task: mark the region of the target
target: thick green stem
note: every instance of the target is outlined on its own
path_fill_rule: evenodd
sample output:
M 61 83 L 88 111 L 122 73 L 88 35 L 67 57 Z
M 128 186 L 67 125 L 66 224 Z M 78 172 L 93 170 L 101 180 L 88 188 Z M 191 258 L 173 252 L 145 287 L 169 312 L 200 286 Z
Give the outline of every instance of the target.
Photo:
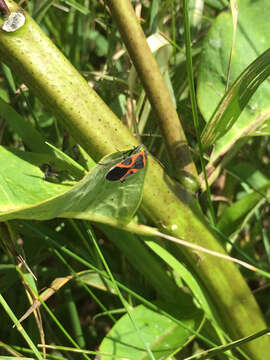
M 52 112 L 62 120 L 74 138 L 97 160 L 102 156 L 118 149 L 126 149 L 137 143 L 126 128 L 110 110 L 41 30 L 35 22 L 26 14 L 26 23 L 21 29 L 13 33 L 0 32 L 0 58 L 15 72 Z M 242 276 L 234 264 L 209 255 L 202 254 L 198 255 L 191 250 L 178 247 L 177 251 L 183 252 L 191 265 L 207 289 L 217 308 L 231 336 L 235 339 L 252 334 L 264 328 L 265 324 L 257 304 Z M 149 155 L 149 165 L 146 178 L 143 195 L 142 209 L 157 226 L 172 235 L 222 253 L 223 249 L 202 218 L 193 211 L 191 205 L 186 203 L 177 197 L 170 187 L 170 182 L 159 165 Z M 253 360 L 260 360 L 265 359 L 265 355 L 270 353 L 270 338 L 265 336 L 246 345 L 245 349 Z M 11 10 L 17 9 L 17 5 L 8 0 L 8 5 Z
M 170 95 L 161 75 L 159 68 L 147 42 L 146 38 L 139 23 L 135 13 L 129 0 L 109 0 L 108 3 L 123 40 L 146 92 L 148 98 L 154 111 L 155 111 L 159 125 L 166 143 L 172 162 L 175 166 L 175 171 L 176 177 L 186 184 L 189 184 L 189 178 L 196 182 L 197 181 L 197 171 L 191 157 L 185 135 Z M 195 187 L 198 185 L 195 183 Z

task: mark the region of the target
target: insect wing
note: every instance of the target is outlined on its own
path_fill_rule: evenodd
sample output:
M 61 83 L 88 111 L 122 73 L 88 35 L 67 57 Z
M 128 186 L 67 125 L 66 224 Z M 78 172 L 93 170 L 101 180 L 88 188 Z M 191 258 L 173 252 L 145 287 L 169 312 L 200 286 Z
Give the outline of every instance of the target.
M 116 181 L 120 180 L 126 175 L 129 170 L 130 169 L 126 168 L 120 167 L 116 165 L 117 166 L 112 167 L 107 173 L 105 178 L 110 181 Z
M 139 170 L 145 167 L 146 163 L 147 155 L 146 151 L 144 151 L 139 153 L 138 153 L 132 166 L 132 168 Z M 135 155 L 134 156 L 135 158 Z

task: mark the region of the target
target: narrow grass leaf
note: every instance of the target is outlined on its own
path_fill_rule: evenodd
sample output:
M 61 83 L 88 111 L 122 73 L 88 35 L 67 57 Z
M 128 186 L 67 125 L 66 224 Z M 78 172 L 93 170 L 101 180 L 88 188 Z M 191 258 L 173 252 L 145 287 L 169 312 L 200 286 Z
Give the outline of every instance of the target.
M 19 322 L 15 315 L 5 300 L 1 294 L 0 295 L 0 302 L 2 306 L 8 315 L 14 323 L 31 349 L 35 355 L 37 359 L 42 360 L 43 358 L 42 356 L 31 339 L 28 335 L 27 333 Z M 11 328 L 10 331 L 12 331 Z
M 89 13 L 89 9 L 86 7 L 82 5 L 78 2 L 74 0 L 62 0 L 62 2 L 68 5 L 72 8 L 78 11 L 84 15 L 90 14 Z
M 40 0 L 42 1 L 38 2 L 35 8 L 34 12 L 32 16 L 33 16 L 37 23 L 40 23 L 44 17 L 47 13 L 50 8 L 53 4 L 53 0 Z

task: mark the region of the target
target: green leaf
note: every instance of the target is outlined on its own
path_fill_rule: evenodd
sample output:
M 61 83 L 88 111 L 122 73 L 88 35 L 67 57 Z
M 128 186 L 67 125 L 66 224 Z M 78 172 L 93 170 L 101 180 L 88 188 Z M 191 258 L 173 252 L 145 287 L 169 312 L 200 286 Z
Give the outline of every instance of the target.
M 84 168 L 77 162 L 56 147 L 51 144 L 47 143 L 46 143 L 50 149 L 52 154 L 55 158 L 53 159 L 57 167 L 59 162 L 59 166 L 63 164 L 65 165 L 65 169 L 69 171 L 76 179 L 79 178 L 83 177 L 84 174 L 85 176 Z M 93 167 L 95 163 L 93 162 L 92 161 L 91 167 Z
M 238 177 L 241 182 L 246 183 L 246 185 L 254 189 L 259 190 L 259 189 L 267 184 L 269 180 L 267 176 L 266 176 L 258 169 L 250 164 L 245 162 L 241 162 L 241 163 L 234 165 L 230 165 L 226 168 L 231 172 Z
M 219 221 L 217 226 L 220 231 L 227 236 L 229 236 L 234 233 L 238 230 L 240 230 L 243 225 L 246 221 L 248 219 L 253 215 L 255 210 L 260 206 L 262 202 L 266 201 L 266 196 L 269 191 L 270 187 L 270 182 L 269 182 L 258 190 L 246 195 L 225 210 L 222 215 Z
M 235 82 L 227 94 L 222 99 L 225 89 L 229 56 L 232 39 L 232 21 L 230 13 L 226 12 L 220 15 L 214 23 L 205 41 L 201 64 L 199 69 L 198 80 L 198 103 L 205 120 L 209 122 L 204 130 L 202 140 L 205 148 L 216 142 L 215 149 L 211 157 L 212 162 L 221 154 L 228 150 L 239 138 L 248 134 L 269 118 L 270 110 L 269 105 L 270 87 L 268 82 L 261 83 L 270 75 L 270 51 L 265 49 L 270 48 L 270 41 L 267 34 L 270 30 L 268 15 L 270 8 L 270 3 L 263 0 L 252 2 L 248 0 L 240 0 L 239 4 L 239 20 L 236 44 L 233 53 L 230 83 Z M 258 57 L 264 50 L 265 53 Z
M 91 220 L 99 222 L 103 222 L 114 225 L 121 224 L 127 224 L 131 219 L 140 204 L 145 173 L 147 166 L 128 178 L 124 183 L 117 181 L 111 182 L 106 180 L 105 176 L 108 171 L 122 156 L 121 152 L 115 153 L 103 159 L 102 163 L 93 168 L 83 179 L 76 183 L 70 181 L 66 181 L 60 184 L 51 183 L 44 180 L 44 175 L 40 168 L 29 161 L 29 158 L 35 157 L 35 163 L 44 161 L 44 156 L 37 154 L 30 155 L 26 153 L 17 151 L 13 151 L 0 147 L 0 155 L 1 173 L 0 182 L 1 186 L 0 203 L 0 219 L 3 221 L 11 219 L 27 219 L 46 220 L 58 217 L 71 217 Z
M 176 277 L 181 277 L 185 282 L 195 297 L 198 301 L 201 307 L 207 315 L 210 318 L 214 319 L 213 313 L 214 309 L 211 305 L 209 300 L 207 297 L 205 290 L 194 276 L 177 258 L 172 255 L 164 248 L 157 243 L 151 240 L 146 240 L 146 244 L 172 268 L 174 272 Z
M 188 329 L 189 328 L 194 331 L 198 329 L 201 323 L 201 316 L 196 317 L 195 313 L 189 314 L 186 309 L 179 307 L 179 315 L 185 327 L 179 325 L 168 318 L 141 305 L 131 310 L 131 315 L 138 329 L 140 336 L 131 321 L 127 314 L 120 319 L 106 336 L 102 342 L 100 348 L 101 353 L 109 354 L 111 359 L 121 358 L 125 358 L 133 360 L 140 359 L 149 359 L 146 352 L 144 344 L 141 339 L 148 344 L 156 360 L 160 359 L 164 359 L 178 351 L 185 345 L 192 340 L 194 336 Z M 101 359 L 108 359 L 108 356 L 101 356 Z
M 30 149 L 37 152 L 42 153 L 42 152 L 46 153 L 50 152 L 49 147 L 45 144 L 45 140 L 35 128 L 30 124 L 24 120 L 24 118 L 15 111 L 12 106 L 7 103 L 0 97 L 0 116 L 4 118 L 13 130 L 18 134 L 19 134 L 23 141 L 28 147 Z
M 19 357 L 15 356 L 1 356 L 1 360 L 18 360 Z M 34 358 L 23 357 L 24 359 L 25 360 L 34 360 Z
M 53 4 L 53 0 L 42 0 L 36 4 L 34 12 L 32 15 L 35 19 L 37 23 L 40 23 L 46 15 L 50 8 Z
M 267 119 L 264 123 L 257 128 L 252 132 L 248 135 L 252 136 L 270 136 L 270 119 Z
M 77 274 L 76 280 L 80 283 L 80 281 L 81 281 L 93 287 L 103 291 L 108 291 L 108 289 L 111 294 L 116 294 L 115 288 L 110 280 L 103 278 L 97 273 L 92 270 L 87 270 L 81 272 Z
M 106 225 L 102 225 L 99 227 L 109 240 L 114 243 L 121 253 L 125 255 L 129 262 L 151 285 L 156 291 L 159 297 L 168 302 L 179 302 L 183 301 L 183 294 L 166 271 L 166 269 L 156 256 L 146 247 L 143 241 L 144 238 L 136 236 L 135 235 L 119 229 L 114 229 Z M 145 244 L 149 244 L 147 240 Z M 186 296 L 190 295 L 185 294 Z
M 206 0 L 205 3 L 205 4 L 217 9 L 220 10 L 228 6 L 228 1 L 226 0 Z
M 89 10 L 88 8 L 82 5 L 78 2 L 73 0 L 64 0 L 61 2 L 65 3 L 70 6 L 70 7 L 75 9 L 80 12 L 84 15 L 88 15 L 90 11 Z

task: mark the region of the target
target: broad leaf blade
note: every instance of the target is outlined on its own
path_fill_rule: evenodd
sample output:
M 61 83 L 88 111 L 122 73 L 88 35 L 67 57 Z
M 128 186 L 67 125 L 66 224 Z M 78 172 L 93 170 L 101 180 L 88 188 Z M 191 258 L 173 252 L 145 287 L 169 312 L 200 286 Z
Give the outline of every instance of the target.
M 244 114 L 246 118 L 241 118 L 237 121 L 242 112 L 257 89 L 270 74 L 270 50 L 268 50 L 255 60 L 238 78 L 220 102 L 216 111 L 204 130 L 202 136 L 202 141 L 205 148 L 210 146 L 227 133 L 233 126 L 237 122 L 238 131 L 245 126 L 248 126 L 255 118 L 255 112 L 257 116 L 259 112 L 249 111 L 249 114 Z M 237 128 L 235 126 L 235 132 L 237 132 Z
M 214 23 L 205 41 L 201 64 L 198 77 L 198 101 L 202 114 L 208 123 L 204 131 L 202 140 L 205 148 L 217 142 L 215 152 L 212 156 L 212 162 L 223 152 L 227 151 L 238 138 L 245 135 L 266 120 L 269 109 L 268 101 L 270 94 L 270 87 L 268 83 L 261 83 L 270 75 L 270 51 L 265 49 L 270 48 L 270 41 L 268 35 L 270 28 L 267 9 L 270 11 L 270 3 L 263 0 L 253 2 L 242 0 L 238 2 L 239 8 L 239 19 L 236 45 L 233 53 L 232 68 L 230 83 L 235 82 L 227 94 L 222 98 L 225 88 L 230 49 L 232 38 L 232 22 L 230 13 L 222 13 Z M 254 21 L 257 17 L 261 21 Z M 220 138 L 227 134 L 225 139 Z M 263 112 L 266 116 L 261 116 Z M 257 57 L 264 51 L 262 55 Z M 216 140 L 220 139 L 220 143 Z
M 3 221 L 13 219 L 25 219 L 46 220 L 58 217 L 73 217 L 114 224 L 125 224 L 129 222 L 140 204 L 146 167 L 134 175 L 127 178 L 125 183 L 107 181 L 105 178 L 106 173 L 113 163 L 118 162 L 120 153 L 112 154 L 103 161 L 104 165 L 98 165 L 81 180 L 76 183 L 69 181 L 59 184 L 51 183 L 44 180 L 44 174 L 38 167 L 27 161 L 27 153 L 12 152 L 0 147 L 0 163 L 3 171 L 0 180 L 1 187 L 0 202 L 0 219 Z
M 191 314 L 185 309 L 180 316 L 185 327 L 182 327 L 168 318 L 141 305 L 131 311 L 133 319 L 140 334 L 139 336 L 127 313 L 120 319 L 106 336 L 102 342 L 100 348 L 100 352 L 119 358 L 125 358 L 134 360 L 138 359 L 149 359 L 145 347 L 145 342 L 149 346 L 156 360 L 160 359 L 164 359 L 178 351 L 185 345 L 193 339 L 193 334 L 187 329 L 189 328 L 195 331 L 200 327 L 202 318 L 200 312 Z M 109 358 L 106 356 L 101 356 L 101 360 Z M 144 343 L 140 340 L 143 339 Z

